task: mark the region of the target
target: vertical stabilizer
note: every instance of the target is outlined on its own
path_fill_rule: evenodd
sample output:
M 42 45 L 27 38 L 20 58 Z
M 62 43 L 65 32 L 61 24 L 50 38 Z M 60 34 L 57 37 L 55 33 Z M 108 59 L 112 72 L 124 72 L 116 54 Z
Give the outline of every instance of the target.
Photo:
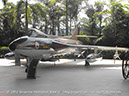
M 78 26 L 79 28 L 79 23 L 78 23 L 75 28 L 75 30 L 71 37 L 72 39 L 77 40 L 78 39 L 77 36 L 79 34 L 79 30 Z

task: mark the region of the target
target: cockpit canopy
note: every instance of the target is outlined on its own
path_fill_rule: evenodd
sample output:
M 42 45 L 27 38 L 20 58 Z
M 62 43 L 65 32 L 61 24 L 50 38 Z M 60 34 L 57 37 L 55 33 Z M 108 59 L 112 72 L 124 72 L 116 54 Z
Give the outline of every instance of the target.
M 28 36 L 31 37 L 37 37 L 48 38 L 48 35 L 42 32 L 41 31 L 34 28 L 30 28 L 29 30 L 28 28 Z

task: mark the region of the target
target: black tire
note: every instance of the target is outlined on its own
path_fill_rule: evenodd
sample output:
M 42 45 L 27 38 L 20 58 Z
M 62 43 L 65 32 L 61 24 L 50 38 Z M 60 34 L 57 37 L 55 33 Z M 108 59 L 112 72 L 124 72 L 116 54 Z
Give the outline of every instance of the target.
M 26 67 L 25 72 L 26 74 L 28 69 Z
M 122 74 L 124 79 L 127 79 L 129 74 L 129 69 L 128 68 L 129 66 L 128 61 L 128 57 L 127 59 L 123 59 L 122 64 Z

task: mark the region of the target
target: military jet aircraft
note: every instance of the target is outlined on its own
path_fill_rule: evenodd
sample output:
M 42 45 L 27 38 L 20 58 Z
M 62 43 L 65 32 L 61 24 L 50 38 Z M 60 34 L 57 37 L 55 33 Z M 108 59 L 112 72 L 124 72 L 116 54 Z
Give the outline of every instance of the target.
M 97 50 L 116 50 L 116 48 L 114 47 L 101 46 L 87 45 L 82 45 L 82 43 L 81 42 L 77 40 L 78 28 L 78 24 L 75 29 L 75 31 L 71 37 L 72 38 L 64 37 L 60 37 L 49 35 L 46 34 L 36 29 L 32 29 L 34 28 L 28 30 L 28 36 L 23 36 L 16 39 L 9 44 L 9 49 L 15 54 L 17 54 L 26 58 L 28 58 L 27 67 L 26 66 L 27 78 L 30 79 L 35 79 L 36 77 L 36 70 L 39 60 L 51 60 L 52 57 L 58 55 L 62 55 L 66 54 L 73 53 L 79 57 L 80 55 L 84 53 L 85 52 L 80 52 L 80 54 L 78 49 L 91 49 L 95 50 L 93 54 L 89 54 L 85 59 L 86 63 L 85 65 L 89 65 L 90 62 L 93 62 L 99 59 L 103 59 L 102 58 L 97 52 Z M 127 48 L 123 48 L 117 47 L 117 50 L 128 50 Z

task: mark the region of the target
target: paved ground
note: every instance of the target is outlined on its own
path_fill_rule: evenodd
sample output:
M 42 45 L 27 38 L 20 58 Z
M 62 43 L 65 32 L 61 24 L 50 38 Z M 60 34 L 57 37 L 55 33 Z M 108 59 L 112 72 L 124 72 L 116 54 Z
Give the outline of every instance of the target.
M 117 61 L 116 60 L 115 65 L 113 60 L 105 60 L 91 64 L 91 66 L 87 67 L 84 66 L 84 60 L 78 60 L 75 62 L 72 60 L 63 59 L 57 62 L 55 62 L 57 66 L 54 66 L 54 63 L 47 62 L 45 63 L 41 62 L 38 66 L 37 75 L 37 79 L 32 80 L 28 80 L 26 79 L 26 75 L 24 72 L 25 67 L 24 66 L 18 67 L 19 66 L 14 66 L 14 61 L 10 61 L 5 59 L 0 59 L 0 96 L 128 96 L 129 94 L 129 79 L 125 80 L 122 78 L 121 71 L 121 61 Z M 23 64 L 26 61 L 22 61 Z

